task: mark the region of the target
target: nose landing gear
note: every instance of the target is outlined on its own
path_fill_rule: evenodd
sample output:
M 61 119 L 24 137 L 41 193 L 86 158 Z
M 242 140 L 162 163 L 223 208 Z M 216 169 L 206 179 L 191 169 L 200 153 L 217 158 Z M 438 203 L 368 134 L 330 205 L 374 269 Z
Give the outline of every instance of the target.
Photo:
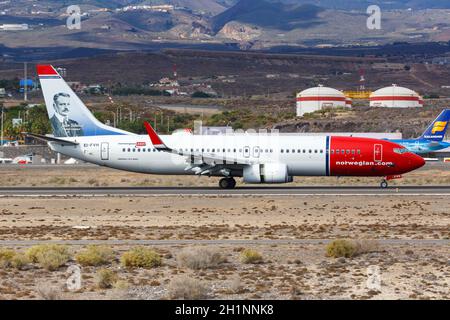
M 387 180 L 383 179 L 381 183 L 380 182 L 380 186 L 383 190 L 384 189 L 388 187 L 388 183 Z
M 236 182 L 234 178 L 226 177 L 228 178 L 224 178 L 220 179 L 219 183 L 219 187 L 223 189 L 231 189 L 235 188 L 236 184 Z

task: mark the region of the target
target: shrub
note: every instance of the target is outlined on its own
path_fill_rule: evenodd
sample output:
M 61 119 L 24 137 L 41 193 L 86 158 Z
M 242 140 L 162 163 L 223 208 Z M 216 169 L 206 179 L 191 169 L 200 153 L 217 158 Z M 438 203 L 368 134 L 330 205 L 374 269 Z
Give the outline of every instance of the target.
M 347 258 L 352 257 L 356 254 L 357 250 L 356 244 L 353 241 L 344 239 L 339 239 L 331 241 L 326 247 L 327 255 L 327 256 L 336 258 L 341 257 L 345 257 Z
M 95 266 L 104 265 L 110 263 L 114 258 L 114 253 L 112 249 L 103 246 L 89 245 L 85 250 L 78 253 L 75 257 L 76 261 L 83 266 Z
M 241 252 L 241 261 L 246 264 L 254 264 L 261 263 L 263 262 L 263 258 L 261 254 L 257 251 L 252 249 L 246 249 Z
M 117 275 L 114 271 L 107 269 L 103 268 L 105 269 L 101 269 L 97 272 L 96 279 L 96 283 L 98 287 L 98 288 L 103 289 L 111 288 L 118 280 L 118 276 Z
M 0 249 L 0 267 L 3 268 L 7 268 L 11 266 L 13 258 L 15 257 L 16 253 L 14 250 L 8 249 Z
M 168 286 L 168 290 L 169 298 L 174 299 L 194 300 L 203 299 L 207 298 L 208 290 L 206 286 L 199 280 L 182 275 L 172 279 Z
M 62 295 L 61 290 L 55 287 L 51 287 L 46 284 L 42 284 L 38 286 L 37 291 L 42 300 L 60 300 L 62 299 Z
M 52 271 L 57 269 L 65 264 L 70 258 L 69 250 L 67 246 L 54 244 L 47 244 L 43 245 L 39 245 L 33 246 L 27 250 L 25 254 L 28 259 L 32 262 L 37 263 L 44 269 Z
M 28 257 L 23 253 L 18 253 L 13 257 L 11 261 L 11 265 L 12 267 L 20 270 L 21 269 L 30 263 L 30 261 Z
M 209 248 L 184 248 L 177 256 L 177 260 L 180 266 L 188 267 L 188 268 L 196 270 L 201 269 L 214 268 L 222 263 L 226 262 L 226 258 L 222 256 L 218 250 Z
M 121 264 L 125 267 L 131 268 L 132 267 L 153 268 L 161 265 L 162 261 L 161 257 L 158 253 L 151 249 L 147 249 L 143 247 L 136 247 L 126 252 L 121 256 Z
M 326 248 L 327 256 L 336 258 L 340 257 L 344 257 L 348 258 L 353 257 L 357 255 L 375 251 L 379 250 L 379 243 L 375 240 L 368 240 L 364 239 L 360 240 L 338 239 L 329 243 Z

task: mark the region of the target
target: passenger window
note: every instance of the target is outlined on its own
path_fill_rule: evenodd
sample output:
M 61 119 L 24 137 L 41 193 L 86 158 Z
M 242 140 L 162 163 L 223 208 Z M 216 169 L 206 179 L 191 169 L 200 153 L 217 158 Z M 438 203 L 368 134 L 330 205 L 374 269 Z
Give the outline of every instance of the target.
M 124 148 L 123 147 L 122 152 L 125 152 L 127 150 Z
M 312 150 L 310 148 L 309 153 L 312 153 Z
M 345 150 L 343 148 L 341 151 L 342 154 L 345 154 Z
M 284 153 L 284 149 L 281 149 L 281 153 Z
M 340 154 L 340 150 L 338 148 L 336 151 L 336 154 Z
M 137 150 L 133 149 L 133 153 L 134 152 Z
M 292 153 L 295 153 L 295 149 L 292 149 Z
M 355 150 L 352 150 L 352 155 L 355 155 Z
M 322 148 L 320 151 L 321 155 L 323 152 Z
M 331 149 L 331 154 L 334 154 L 334 149 Z
M 138 147 L 137 151 L 140 152 L 140 149 Z
M 314 153 L 317 153 L 318 152 L 316 148 L 314 151 Z
M 348 154 L 350 154 L 350 150 L 347 149 L 346 152 Z
M 286 153 L 289 153 L 289 149 L 286 149 Z
M 361 153 L 361 152 L 358 148 L 357 153 L 359 156 Z

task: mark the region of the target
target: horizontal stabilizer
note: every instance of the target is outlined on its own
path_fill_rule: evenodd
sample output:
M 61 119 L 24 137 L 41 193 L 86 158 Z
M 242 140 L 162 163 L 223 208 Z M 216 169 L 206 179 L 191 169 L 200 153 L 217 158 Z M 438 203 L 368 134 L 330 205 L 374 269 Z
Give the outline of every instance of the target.
M 79 143 L 62 139 L 49 136 L 42 135 L 24 132 L 23 134 L 27 136 L 32 137 L 39 140 L 49 142 L 55 142 L 66 145 L 78 145 Z

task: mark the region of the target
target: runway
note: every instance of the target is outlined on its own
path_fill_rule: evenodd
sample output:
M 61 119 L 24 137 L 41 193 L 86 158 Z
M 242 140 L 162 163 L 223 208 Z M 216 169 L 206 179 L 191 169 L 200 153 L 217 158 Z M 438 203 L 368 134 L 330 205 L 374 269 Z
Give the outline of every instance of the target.
M 325 244 L 336 239 L 246 239 L 235 239 L 199 240 L 192 239 L 184 240 L 122 240 L 118 239 L 104 240 L 92 240 L 86 239 L 84 240 L 0 240 L 0 246 L 29 246 L 41 244 L 53 244 L 76 245 L 84 246 L 87 245 L 125 245 L 134 246 L 138 245 L 155 246 L 191 245 L 233 245 L 237 246 L 254 245 L 320 245 Z M 376 241 L 383 245 L 421 245 L 444 246 L 450 245 L 450 239 L 377 239 Z
M 450 186 L 411 186 L 393 187 L 382 189 L 378 187 L 364 186 L 357 187 L 353 186 L 338 186 L 286 187 L 256 186 L 258 187 L 240 186 L 235 189 L 225 190 L 215 187 L 62 187 L 58 188 L 52 187 L 4 187 L 0 188 L 0 197 L 29 196 L 123 196 L 236 196 L 318 196 L 322 195 L 335 196 L 384 196 L 388 195 L 397 196 L 445 196 L 450 194 Z

